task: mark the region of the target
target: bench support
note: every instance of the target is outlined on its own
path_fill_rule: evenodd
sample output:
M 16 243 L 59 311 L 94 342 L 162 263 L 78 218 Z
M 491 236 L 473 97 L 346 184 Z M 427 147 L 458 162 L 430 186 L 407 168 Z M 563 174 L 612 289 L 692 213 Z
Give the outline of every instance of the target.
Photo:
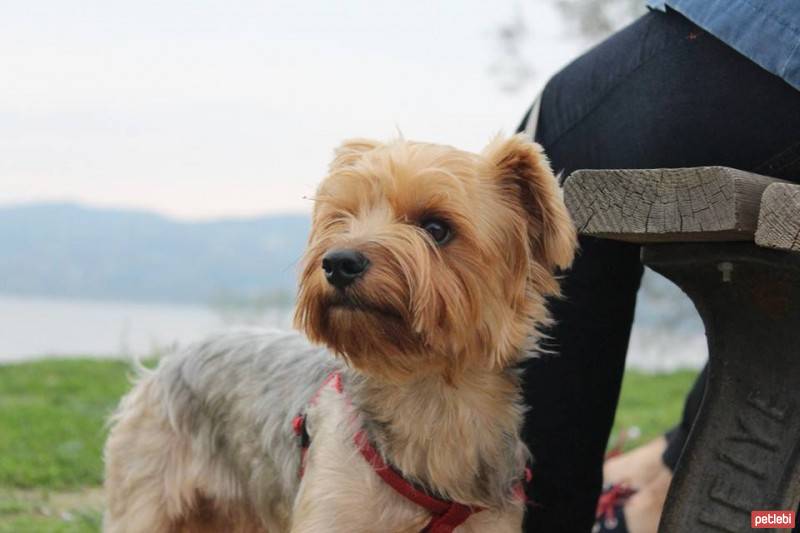
M 673 480 L 660 526 L 662 533 L 688 532 L 697 533 L 741 532 L 750 531 L 750 511 L 755 510 L 796 510 L 800 499 L 800 408 L 797 391 L 800 387 L 800 256 L 763 249 L 749 243 L 650 244 L 642 250 L 642 262 L 680 286 L 693 301 L 705 324 L 710 356 L 709 380 L 703 402 Z

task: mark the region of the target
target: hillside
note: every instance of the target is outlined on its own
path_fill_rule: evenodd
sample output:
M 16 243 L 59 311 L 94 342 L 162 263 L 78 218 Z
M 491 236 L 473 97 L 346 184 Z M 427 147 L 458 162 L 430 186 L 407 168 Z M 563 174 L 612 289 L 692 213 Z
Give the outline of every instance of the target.
M 282 215 L 245 219 L 227 219 L 203 222 L 182 222 L 147 212 L 90 208 L 72 204 L 31 204 L 27 205 L 0 207 L 0 292 L 9 294 L 144 301 L 198 302 L 289 298 L 294 293 L 297 264 L 305 245 L 309 226 L 307 215 Z

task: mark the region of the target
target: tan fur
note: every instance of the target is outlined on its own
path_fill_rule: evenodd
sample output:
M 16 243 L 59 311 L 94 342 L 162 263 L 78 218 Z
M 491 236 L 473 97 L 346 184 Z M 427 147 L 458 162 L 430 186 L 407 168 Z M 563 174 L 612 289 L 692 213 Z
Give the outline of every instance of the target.
M 296 322 L 313 340 L 324 342 L 360 370 L 394 381 L 426 370 L 454 375 L 467 365 L 499 368 L 514 362 L 535 325 L 548 320 L 543 298 L 559 293 L 553 269 L 570 265 L 576 244 L 575 230 L 565 208 L 555 179 L 539 146 L 517 136 L 493 141 L 482 156 L 444 146 L 400 141 L 385 145 L 362 140 L 346 143 L 339 149 L 327 179 L 321 185 L 316 196 L 312 233 L 304 262 Z M 319 265 L 324 254 L 334 247 L 358 248 L 373 260 L 370 276 L 350 295 L 372 309 L 364 312 L 342 311 L 329 306 L 336 291 L 326 283 Z M 417 224 L 430 214 L 443 217 L 454 226 L 457 237 L 440 251 Z M 363 335 L 352 335 L 352 331 L 370 332 Z
M 382 388 L 370 383 L 359 384 L 360 408 L 367 411 L 380 426 L 373 431 L 390 461 L 409 477 L 425 481 L 439 493 L 455 501 L 489 507 L 497 505 L 487 494 L 488 488 L 475 481 L 485 475 L 482 469 L 509 469 L 512 475 L 520 475 L 528 453 L 522 445 L 509 446 L 509 437 L 516 436 L 521 423 L 523 412 L 518 396 L 518 386 L 514 376 L 493 371 L 463 372 L 456 383 L 446 383 L 441 376 L 426 377 L 408 385 L 385 384 Z
M 122 403 L 114 421 L 114 428 L 106 445 L 105 453 L 108 506 L 104 528 L 107 533 L 146 532 L 197 533 L 225 531 L 231 533 L 262 533 L 266 524 L 242 496 L 237 480 L 233 479 L 223 466 L 213 461 L 198 461 L 191 448 L 193 443 L 175 432 L 162 407 L 163 398 L 152 380 L 145 378 Z M 288 521 L 288 508 L 278 520 L 271 529 L 281 532 Z M 213 528 L 215 523 L 226 524 L 224 528 Z
M 304 475 L 294 493 L 266 497 L 249 470 L 259 471 L 258 452 L 242 434 L 222 434 L 230 457 L 212 453 L 210 445 L 180 424 L 180 408 L 156 379 L 146 375 L 120 406 L 106 450 L 109 507 L 104 528 L 108 532 L 234 531 L 239 532 L 417 532 L 428 522 L 429 514 L 385 485 L 354 448 L 352 416 L 367 430 L 384 458 L 424 487 L 454 501 L 486 508 L 459 527 L 458 532 L 519 532 L 524 508 L 511 492 L 529 453 L 518 437 L 524 411 L 515 366 L 536 345 L 537 327 L 549 322 L 545 299 L 559 294 L 557 269 L 569 267 L 576 247 L 576 236 L 555 179 L 539 146 L 520 136 L 496 139 L 479 155 L 444 146 L 400 140 L 385 144 L 360 138 L 341 145 L 315 198 L 312 231 L 302 268 L 295 323 L 312 341 L 324 344 L 354 370 L 345 375 L 353 406 L 331 391 L 308 413 L 312 440 Z M 324 254 L 336 248 L 354 248 L 370 259 L 368 273 L 346 289 L 347 306 L 337 305 L 344 294 L 328 284 L 320 266 Z M 453 230 L 453 240 L 439 247 L 420 226 L 430 216 L 445 220 Z M 259 399 L 242 396 L 242 413 Z M 218 423 L 209 434 L 216 435 L 224 426 Z

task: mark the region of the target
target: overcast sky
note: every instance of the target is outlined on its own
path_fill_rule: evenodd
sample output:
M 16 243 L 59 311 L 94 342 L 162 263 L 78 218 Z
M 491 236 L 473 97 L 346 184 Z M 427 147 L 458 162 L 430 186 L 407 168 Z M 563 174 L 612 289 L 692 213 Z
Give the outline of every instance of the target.
M 0 203 L 39 201 L 75 201 L 92 205 L 143 208 L 182 218 L 201 218 L 309 210 L 311 195 L 337 142 L 352 135 L 390 139 L 398 127 L 407 138 L 436 141 L 478 151 L 497 131 L 512 132 L 532 98 L 549 75 L 575 55 L 582 45 L 565 39 L 557 15 L 538 0 L 516 3 L 510 0 L 303 1 L 116 0 L 33 0 L 5 3 L 0 28 Z M 524 51 L 538 74 L 522 90 L 508 95 L 487 72 L 500 53 L 491 33 L 513 16 L 519 6 L 533 33 Z

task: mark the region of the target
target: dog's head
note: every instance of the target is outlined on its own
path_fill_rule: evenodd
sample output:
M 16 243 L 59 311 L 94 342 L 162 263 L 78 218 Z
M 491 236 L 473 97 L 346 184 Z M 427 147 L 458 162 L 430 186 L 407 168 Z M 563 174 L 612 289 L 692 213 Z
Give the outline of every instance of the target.
M 502 367 L 516 361 L 536 325 L 548 320 L 543 299 L 560 291 L 554 270 L 570 265 L 576 245 L 575 230 L 561 198 L 557 183 L 539 146 L 520 136 L 495 140 L 479 155 L 444 146 L 400 140 L 385 144 L 368 140 L 353 140 L 343 143 L 316 195 L 311 234 L 303 262 L 295 321 L 311 340 L 324 343 L 360 371 L 387 379 L 400 380 L 423 373 L 440 372 L 451 379 L 467 366 Z

